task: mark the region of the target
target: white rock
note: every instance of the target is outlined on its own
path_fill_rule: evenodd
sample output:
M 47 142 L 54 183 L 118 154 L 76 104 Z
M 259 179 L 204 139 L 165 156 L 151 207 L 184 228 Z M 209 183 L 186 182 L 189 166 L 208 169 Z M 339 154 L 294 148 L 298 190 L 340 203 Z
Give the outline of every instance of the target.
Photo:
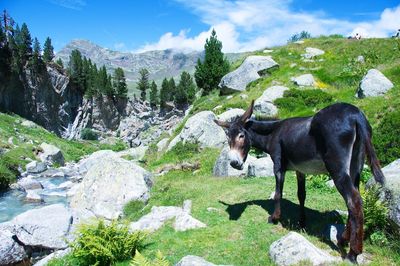
M 173 226 L 176 232 L 177 231 L 186 231 L 192 229 L 203 228 L 207 225 L 198 220 L 194 218 L 190 215 L 184 212 L 182 212 L 182 213 L 177 216 L 176 215 L 175 221 Z
M 67 244 L 64 240 L 65 236 L 69 233 L 70 227 L 72 223 L 72 213 L 62 204 L 55 204 L 27 211 L 17 216 L 9 222 L 13 228 L 12 233 L 15 234 L 19 241 L 20 241 L 26 245 L 33 246 L 40 246 L 51 249 L 62 249 L 67 247 Z
M 266 157 L 260 158 L 254 160 L 249 163 L 248 170 L 248 176 L 251 177 L 267 177 L 274 176 L 274 173 L 273 169 L 274 165 L 272 160 L 270 156 Z
M 173 206 L 159 206 L 161 207 L 154 206 L 149 214 L 147 214 L 142 217 L 136 222 L 132 222 L 130 225 L 130 229 L 133 231 L 143 230 L 153 232 L 157 230 L 163 226 L 166 221 L 174 218 L 182 213 L 182 208 Z
M 56 188 L 61 189 L 67 189 L 72 187 L 73 185 L 74 187 L 74 183 L 70 181 L 67 181 L 62 183 Z
M 27 193 L 25 197 L 25 200 L 29 202 L 42 202 L 43 200 L 41 196 L 39 195 L 37 190 L 27 190 L 26 193 Z
M 264 52 L 262 53 L 271 53 L 274 51 L 270 49 L 266 49 L 262 51 Z
M 190 255 L 188 255 L 184 257 L 174 266 L 219 266 L 207 261 L 201 257 Z M 222 266 L 224 265 L 219 265 Z
M 43 162 L 47 162 L 52 163 L 50 164 L 56 163 L 62 166 L 65 164 L 64 156 L 63 155 L 60 149 L 56 147 L 53 145 L 45 143 L 42 143 L 40 146 L 43 152 L 42 151 L 39 155 L 40 160 Z
M 196 114 L 188 119 L 185 125 L 180 134 L 173 139 L 169 144 L 167 150 L 171 149 L 179 142 L 188 143 L 199 143 L 200 148 L 211 147 L 222 148 L 227 141 L 226 135 L 223 129 L 214 122 L 216 118 L 215 114 L 210 111 L 204 111 Z
M 314 86 L 315 82 L 314 77 L 313 78 L 312 74 L 303 74 L 303 75 L 296 77 L 291 78 L 291 82 L 292 81 L 297 85 L 301 87 L 306 86 Z
M 46 164 L 42 162 L 32 161 L 26 165 L 26 171 L 29 173 L 40 173 L 46 170 L 47 168 Z
M 265 72 L 274 67 L 279 65 L 269 56 L 249 56 L 243 62 L 240 67 L 224 76 L 221 80 L 219 86 L 223 92 L 240 91 L 244 91 L 249 83 L 260 78 Z
M 335 188 L 335 185 L 333 180 L 331 179 L 327 181 L 326 184 L 329 188 Z
M 27 177 L 22 178 L 17 181 L 18 186 L 25 190 L 43 189 L 41 188 L 43 188 L 42 184 L 38 181 L 29 176 Z
M 282 86 L 274 86 L 267 88 L 260 97 L 256 99 L 254 106 L 254 111 L 263 115 L 268 116 L 274 116 L 278 113 L 278 109 L 277 108 L 273 103 L 276 99 L 284 97 L 283 96 L 285 91 L 289 90 L 289 88 Z
M 108 219 L 117 219 L 122 213 L 123 206 L 131 200 L 139 200 L 146 201 L 149 197 L 149 189 L 152 183 L 151 178 L 151 174 L 141 167 L 130 161 L 120 158 L 115 155 L 107 157 L 103 157 L 91 163 L 91 166 L 77 189 L 76 193 L 71 199 L 71 207 L 79 209 L 86 209 L 92 211 L 96 216 Z
M 137 146 L 139 147 L 132 148 L 122 151 L 118 152 L 118 156 L 128 156 L 132 157 L 130 159 L 134 161 L 139 161 L 143 159 L 148 149 L 148 146 Z
M 290 233 L 278 240 L 272 243 L 269 250 L 269 254 L 272 259 L 277 265 L 282 266 L 287 266 L 297 264 L 301 262 L 306 261 L 311 262 L 312 265 L 326 265 L 332 263 L 338 262 L 341 260 L 332 256 L 328 253 L 316 247 L 301 235 L 295 232 L 290 232 Z
M 71 252 L 71 250 L 70 248 L 66 248 L 68 249 L 60 250 L 56 251 L 52 253 L 35 263 L 33 266 L 43 266 L 47 265 L 50 261 L 57 258 L 61 258 L 65 256 Z
M 323 55 L 325 52 L 324 51 L 317 48 L 309 47 L 308 47 L 305 49 L 306 53 L 302 55 L 303 57 L 303 58 L 307 59 L 311 59 L 320 55 Z
M 245 112 L 245 110 L 237 108 L 233 108 L 217 116 L 217 119 L 222 121 L 231 122 L 236 118 L 242 116 Z
M 168 145 L 169 138 L 164 138 L 157 143 L 157 148 L 159 152 L 166 149 Z
M 359 88 L 357 92 L 357 96 L 360 98 L 368 97 L 381 96 L 385 94 L 388 91 L 394 86 L 392 82 L 387 78 L 378 70 L 374 69 L 370 69 L 367 73 L 363 78 L 360 84 Z
M 13 238 L 13 233 L 8 230 L 4 227 L 0 228 L 0 265 L 12 265 L 22 261 L 26 258 L 28 257 L 24 249 L 24 247 L 15 242 Z
M 79 173 L 84 174 L 94 165 L 100 160 L 109 158 L 113 157 L 117 157 L 117 154 L 114 152 L 110 150 L 101 150 L 91 154 L 90 156 L 80 161 L 78 165 Z
M 324 231 L 324 237 L 329 240 L 335 245 L 337 245 L 338 241 L 343 233 L 345 229 L 345 225 L 343 224 L 334 224 L 327 226 Z
M 357 60 L 357 62 L 361 63 L 365 63 L 365 60 L 363 56 L 361 55 L 359 55 L 356 60 Z
M 215 163 L 213 170 L 213 175 L 218 177 L 229 176 L 239 176 L 243 177 L 247 176 L 248 172 L 248 168 L 252 161 L 256 160 L 256 158 L 250 155 L 248 155 L 247 159 L 243 166 L 243 170 L 238 170 L 234 168 L 230 165 L 230 161 L 228 153 L 229 153 L 229 147 L 224 147 L 221 152 L 216 162 Z
M 36 128 L 38 127 L 37 124 L 34 123 L 34 122 L 27 120 L 26 120 L 22 122 L 21 125 L 28 128 Z

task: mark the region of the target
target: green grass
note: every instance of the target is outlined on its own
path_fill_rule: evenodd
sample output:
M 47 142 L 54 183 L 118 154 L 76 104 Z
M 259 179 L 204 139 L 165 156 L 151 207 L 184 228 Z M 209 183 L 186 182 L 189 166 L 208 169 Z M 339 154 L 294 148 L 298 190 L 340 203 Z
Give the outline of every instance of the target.
M 40 127 L 34 128 L 28 128 L 20 124 L 24 120 L 19 116 L 0 113 L 0 148 L 4 148 L 9 151 L 0 156 L 0 188 L 5 188 L 10 183 L 14 182 L 18 171 L 17 172 L 18 167 L 22 167 L 24 169 L 26 164 L 29 162 L 26 158 L 35 159 L 34 152 L 42 142 L 44 142 L 55 145 L 57 147 L 62 151 L 66 161 L 77 161 L 83 156 L 103 149 L 122 150 L 127 147 L 121 141 L 114 145 L 101 144 L 97 141 L 71 141 L 60 138 L 56 135 Z M 13 144 L 8 144 L 8 139 L 12 137 L 13 139 Z

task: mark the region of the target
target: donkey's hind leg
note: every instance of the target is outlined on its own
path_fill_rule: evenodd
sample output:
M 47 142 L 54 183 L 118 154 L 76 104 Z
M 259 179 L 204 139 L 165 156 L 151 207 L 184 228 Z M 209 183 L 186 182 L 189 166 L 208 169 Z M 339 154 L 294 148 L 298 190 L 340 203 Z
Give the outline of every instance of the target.
M 301 228 L 305 228 L 306 220 L 305 216 L 305 212 L 304 205 L 306 197 L 305 182 L 305 176 L 303 173 L 296 171 L 297 181 L 298 188 L 297 193 L 300 205 L 300 211 L 299 224 Z

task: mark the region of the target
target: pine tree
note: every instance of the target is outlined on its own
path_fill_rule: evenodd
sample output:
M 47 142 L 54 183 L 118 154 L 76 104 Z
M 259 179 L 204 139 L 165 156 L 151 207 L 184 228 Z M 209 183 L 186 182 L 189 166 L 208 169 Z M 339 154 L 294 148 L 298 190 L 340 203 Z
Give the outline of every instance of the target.
M 119 67 L 114 71 L 114 89 L 117 96 L 121 98 L 127 98 L 127 94 L 128 90 L 127 87 L 126 80 L 123 69 Z
M 51 61 L 54 57 L 54 49 L 51 43 L 51 40 L 48 36 L 44 44 L 43 53 L 43 60 L 47 63 Z
M 168 101 L 173 101 L 174 99 L 174 97 L 176 93 L 177 88 L 175 82 L 174 78 L 172 76 L 168 82 Z
M 23 23 L 21 27 L 20 32 L 18 47 L 20 57 L 24 62 L 28 60 L 32 54 L 32 39 L 28 28 L 26 24 L 27 23 Z
M 186 96 L 186 100 L 185 104 L 190 103 L 191 103 L 194 101 L 196 92 L 196 87 L 194 83 L 193 79 L 189 73 L 185 71 L 181 73 L 180 80 L 178 87 L 179 94 L 182 94 L 182 89 Z
M 6 32 L 4 28 L 3 29 L 4 25 L 1 25 L 0 30 L 0 81 L 1 81 L 5 80 L 3 79 L 9 76 L 11 69 L 10 70 L 11 60 L 11 52 L 8 45 Z
M 32 64 L 33 67 L 35 71 L 38 71 L 40 67 L 41 53 L 41 49 L 40 44 L 37 38 L 34 38 L 33 47 Z
M 137 87 L 141 92 L 140 97 L 142 101 L 145 101 L 146 99 L 146 92 L 149 88 L 150 87 L 149 82 L 149 73 L 147 69 L 143 68 L 139 70 L 140 77 L 139 80 Z
M 75 49 L 71 53 L 69 60 L 69 66 L 68 71 L 71 78 L 71 81 L 77 86 L 84 92 L 84 83 L 82 79 L 83 65 L 82 55 L 81 54 L 79 50 Z
M 154 109 L 158 104 L 158 91 L 156 83 L 155 83 L 153 79 L 151 86 L 150 97 L 150 104 Z
M 168 81 L 165 77 L 162 82 L 160 93 L 160 107 L 165 109 L 166 103 L 168 100 L 168 90 L 169 86 Z
M 217 38 L 215 30 L 213 29 L 210 39 L 207 39 L 204 47 L 205 49 L 205 55 L 203 63 L 199 58 L 195 70 L 195 79 L 198 87 L 204 90 L 204 93 L 208 94 L 212 90 L 217 88 L 220 81 L 223 76 L 229 72 L 229 63 L 222 52 L 222 43 Z

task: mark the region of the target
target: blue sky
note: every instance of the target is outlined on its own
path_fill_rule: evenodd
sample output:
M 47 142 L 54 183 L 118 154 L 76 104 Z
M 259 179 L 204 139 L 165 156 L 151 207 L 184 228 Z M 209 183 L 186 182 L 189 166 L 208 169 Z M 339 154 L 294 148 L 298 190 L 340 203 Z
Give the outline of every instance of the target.
M 33 36 L 38 37 L 42 44 L 49 35 L 57 52 L 72 39 L 87 39 L 104 47 L 116 50 L 139 52 L 149 50 L 173 48 L 191 50 L 201 50 L 212 28 L 215 28 L 219 37 L 222 41 L 226 52 L 247 51 L 285 43 L 290 36 L 302 30 L 307 30 L 313 35 L 340 33 L 346 35 L 358 33 L 366 37 L 386 37 L 400 27 L 400 2 L 391 0 L 369 1 L 350 1 L 338 0 L 334 1 L 300 0 L 149 0 L 115 0 L 111 1 L 101 0 L 0 0 L 0 9 L 7 9 L 12 17 L 19 23 L 26 22 Z

